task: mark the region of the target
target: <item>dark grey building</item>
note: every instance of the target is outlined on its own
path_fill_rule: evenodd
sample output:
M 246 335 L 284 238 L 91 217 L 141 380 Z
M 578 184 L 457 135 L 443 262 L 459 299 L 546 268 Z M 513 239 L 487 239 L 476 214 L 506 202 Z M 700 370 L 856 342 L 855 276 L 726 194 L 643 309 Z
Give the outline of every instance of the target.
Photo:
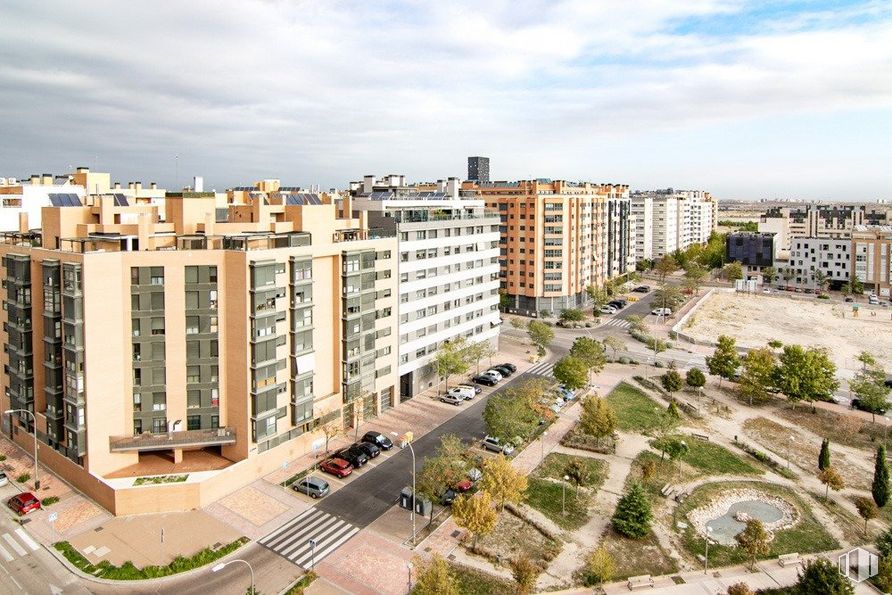
M 473 156 L 468 158 L 468 180 L 482 183 L 486 183 L 490 182 L 490 161 L 488 157 Z
M 740 232 L 728 234 L 726 241 L 726 261 L 737 261 L 748 267 L 763 267 L 772 266 L 774 261 L 774 233 Z

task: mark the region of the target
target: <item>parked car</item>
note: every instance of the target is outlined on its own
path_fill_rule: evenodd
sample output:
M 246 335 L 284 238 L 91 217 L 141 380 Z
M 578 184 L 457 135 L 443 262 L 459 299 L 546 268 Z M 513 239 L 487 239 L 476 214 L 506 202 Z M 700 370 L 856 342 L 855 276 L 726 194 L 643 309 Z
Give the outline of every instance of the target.
M 854 302 L 854 298 L 850 297 L 846 297 L 845 296 L 844 301 L 848 303 Z
M 495 366 L 491 369 L 499 373 L 504 379 L 513 375 L 514 371 L 504 367 L 500 366 Z
M 556 390 L 561 397 L 566 401 L 573 400 L 576 396 L 575 392 L 560 385 Z
M 885 386 L 891 388 L 892 388 L 892 378 L 887 378 L 885 381 Z
M 441 504 L 444 506 L 451 506 L 453 503 L 457 495 L 454 489 L 450 488 L 445 491 L 441 497 Z
M 605 314 L 615 314 L 617 310 L 616 308 L 608 304 L 604 304 L 606 305 L 602 305 L 599 309 L 600 313 Z
M 10 509 L 20 516 L 25 515 L 36 510 L 41 510 L 41 504 L 38 498 L 31 492 L 23 492 L 9 499 L 7 503 Z
M 479 375 L 473 377 L 472 380 L 474 383 L 481 384 L 487 386 L 494 386 L 499 382 L 490 376 Z
M 8 484 L 9 482 L 8 478 L 5 472 L 0 472 L 0 486 L 4 486 Z
M 379 432 L 371 431 L 365 434 L 362 438 L 362 442 L 370 443 L 385 451 L 390 450 L 393 446 L 392 440 Z
M 456 484 L 455 490 L 460 493 L 464 493 L 470 490 L 473 486 L 473 482 L 469 479 L 464 479 Z
M 475 467 L 467 471 L 467 476 L 471 481 L 475 483 L 482 479 L 483 475 L 482 471 Z
M 459 406 L 464 402 L 465 398 L 459 395 L 455 395 L 447 393 L 440 397 L 440 401 L 445 403 L 454 405 Z
M 499 438 L 487 435 L 483 440 L 482 447 L 486 450 L 497 452 L 501 452 L 506 455 L 511 454 L 514 450 L 513 445 L 506 443 L 502 443 Z
M 333 457 L 323 461 L 320 465 L 320 469 L 325 472 L 340 478 L 348 477 L 353 471 L 353 466 L 347 461 L 338 457 Z
M 499 368 L 505 368 L 509 370 L 513 373 L 517 371 L 517 367 L 513 364 L 509 363 L 503 363 L 496 366 Z
M 493 377 L 497 382 L 503 380 L 503 377 L 501 373 L 494 369 L 490 369 L 486 371 L 481 374 Z
M 330 491 L 330 486 L 324 479 L 310 476 L 311 477 L 306 477 L 292 484 L 292 489 L 297 492 L 306 494 L 314 499 L 320 498 L 326 496 Z
M 656 308 L 650 313 L 656 316 L 668 316 L 672 314 L 672 310 L 669 308 Z
M 614 301 L 608 302 L 607 306 L 611 307 L 618 311 L 625 307 L 625 304 L 617 300 L 618 301 Z
M 479 394 L 483 391 L 482 390 L 479 386 L 475 386 L 471 384 L 460 384 L 459 387 L 464 388 L 468 388 L 474 391 L 475 395 Z
M 476 392 L 472 389 L 461 387 L 453 387 L 448 390 L 446 394 L 458 397 L 464 400 L 465 399 L 469 400 L 474 398 Z
M 635 287 L 632 291 L 634 292 L 641 293 L 647 293 L 651 290 L 649 286 L 642 285 L 642 286 Z
M 770 294 L 771 293 L 771 289 L 766 287 L 767 288 L 763 288 L 762 292 L 766 294 Z
M 368 442 L 358 442 L 352 446 L 360 450 L 370 460 L 375 458 L 380 455 L 381 451 L 376 445 Z
M 339 451 L 334 455 L 349 462 L 354 468 L 358 468 L 368 463 L 369 459 L 367 455 L 363 451 L 363 450 L 356 445 L 352 445 Z

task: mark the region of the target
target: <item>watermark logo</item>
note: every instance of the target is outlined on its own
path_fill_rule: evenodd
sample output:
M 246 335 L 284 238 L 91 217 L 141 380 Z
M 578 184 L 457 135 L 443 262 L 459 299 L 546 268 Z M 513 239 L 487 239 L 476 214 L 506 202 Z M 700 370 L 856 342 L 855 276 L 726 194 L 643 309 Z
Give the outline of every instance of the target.
M 855 548 L 839 556 L 838 561 L 839 572 L 855 583 L 859 583 L 878 574 L 878 569 L 879 557 L 871 552 L 861 548 Z

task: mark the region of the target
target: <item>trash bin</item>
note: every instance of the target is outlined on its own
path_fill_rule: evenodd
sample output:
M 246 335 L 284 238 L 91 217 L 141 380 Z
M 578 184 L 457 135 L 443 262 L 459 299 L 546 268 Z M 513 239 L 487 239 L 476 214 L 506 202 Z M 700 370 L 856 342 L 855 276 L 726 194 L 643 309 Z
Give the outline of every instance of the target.
M 412 491 L 410 487 L 404 487 L 400 493 L 400 507 L 407 510 L 413 510 L 414 500 Z
M 415 502 L 415 513 L 422 516 L 427 516 L 431 514 L 432 508 L 432 504 L 430 500 L 424 499 Z

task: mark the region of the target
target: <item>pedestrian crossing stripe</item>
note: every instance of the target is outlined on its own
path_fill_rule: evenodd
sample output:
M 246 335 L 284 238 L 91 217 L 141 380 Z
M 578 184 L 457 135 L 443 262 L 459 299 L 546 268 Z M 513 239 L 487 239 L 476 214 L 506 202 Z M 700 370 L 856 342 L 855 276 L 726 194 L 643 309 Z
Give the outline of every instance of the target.
M 36 551 L 40 549 L 39 544 L 22 528 L 17 528 L 13 531 L 18 538 L 17 541 L 14 536 L 9 533 L 2 534 L 2 540 L 0 540 L 0 558 L 7 562 L 12 562 L 16 556 L 24 556 L 30 553 L 26 550 Z M 2 545 L 5 541 L 6 546 Z M 24 547 L 20 542 L 24 543 Z
M 351 524 L 335 516 L 315 508 L 310 508 L 261 539 L 259 543 L 305 569 L 309 569 L 313 563 L 317 563 L 331 553 L 357 533 L 359 529 Z M 311 540 L 315 543 L 315 549 L 310 544 Z
M 620 328 L 628 328 L 632 325 L 627 320 L 619 318 L 613 318 L 600 326 L 608 326 Z
M 549 377 L 552 375 L 552 371 L 554 367 L 554 362 L 542 362 L 529 369 L 524 373 L 528 374 Z

